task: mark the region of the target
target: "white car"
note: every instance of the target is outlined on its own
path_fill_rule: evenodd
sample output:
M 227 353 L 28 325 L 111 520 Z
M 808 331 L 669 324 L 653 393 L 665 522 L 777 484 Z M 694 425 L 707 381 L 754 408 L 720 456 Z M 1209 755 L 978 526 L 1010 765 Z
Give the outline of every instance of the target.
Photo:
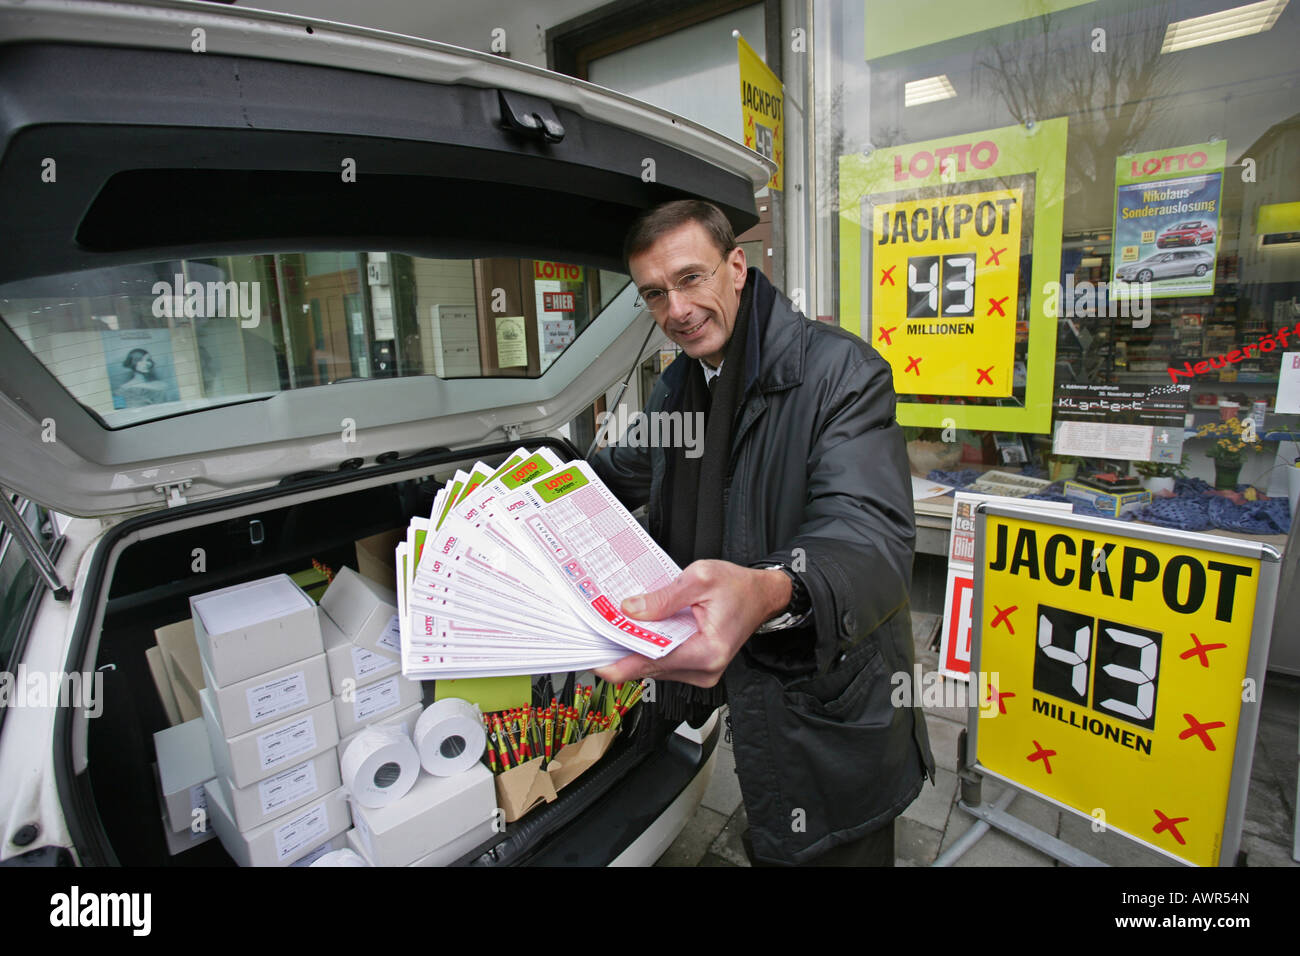
M 189 595 L 276 573 L 356 563 L 355 542 L 428 514 L 432 490 L 458 467 L 500 460 L 521 444 L 580 458 L 592 436 L 569 424 L 644 358 L 652 324 L 621 269 L 621 237 L 636 213 L 664 199 L 697 195 L 721 206 L 739 232 L 757 222 L 754 195 L 771 171 L 753 152 L 680 118 L 594 86 L 488 55 L 374 31 L 204 3 L 0 2 L 0 437 L 0 496 L 22 515 L 2 517 L 0 666 L 11 675 L 75 676 L 100 693 L 55 707 L 12 696 L 0 712 L 0 859 L 12 862 L 163 865 L 175 860 L 227 861 L 217 841 L 168 857 L 154 791 L 152 734 L 168 724 L 144 657 L 158 627 L 188 616 Z M 474 865 L 653 863 L 695 811 L 707 785 L 720 732 L 716 715 L 699 731 L 665 720 L 651 706 L 596 767 L 548 804 L 459 860 Z

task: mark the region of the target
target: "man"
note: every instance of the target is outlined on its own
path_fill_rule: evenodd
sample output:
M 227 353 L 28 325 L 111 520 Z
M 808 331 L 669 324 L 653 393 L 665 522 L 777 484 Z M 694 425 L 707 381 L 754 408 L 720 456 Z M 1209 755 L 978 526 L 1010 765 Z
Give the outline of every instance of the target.
M 623 603 L 629 617 L 655 621 L 690 606 L 700 631 L 658 662 L 634 654 L 597 673 L 612 681 L 648 676 L 701 688 L 726 687 L 738 777 L 750 824 L 746 850 L 761 863 L 893 865 L 893 819 L 914 799 L 934 765 L 920 710 L 891 706 L 891 674 L 911 680 L 913 653 L 908 597 L 914 541 L 914 519 L 904 440 L 897 424 L 890 367 L 854 334 L 803 318 L 757 269 L 749 269 L 724 214 L 708 203 L 680 200 L 643 213 L 628 234 L 623 254 L 641 296 L 663 332 L 684 351 L 662 374 L 645 410 L 705 414 L 704 454 L 687 458 L 686 449 L 611 446 L 592 460 L 599 475 L 629 508 L 647 504 L 648 530 L 685 570 L 671 586 Z

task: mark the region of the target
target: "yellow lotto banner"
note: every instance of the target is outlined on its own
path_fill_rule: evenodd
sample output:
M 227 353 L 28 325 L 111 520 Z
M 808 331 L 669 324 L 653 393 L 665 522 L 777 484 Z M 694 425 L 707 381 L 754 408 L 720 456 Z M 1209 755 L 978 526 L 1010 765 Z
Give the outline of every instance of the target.
M 873 301 L 874 345 L 893 367 L 896 392 L 907 394 L 1011 396 L 1016 327 L 1023 190 L 1009 189 L 876 204 L 874 208 L 873 249 Z
M 1248 730 L 1247 761 L 1257 719 L 1255 683 L 1247 668 L 1258 598 L 1271 603 L 1274 577 L 1262 588 L 1265 565 L 1259 545 L 1154 529 L 1130 529 L 1117 522 L 1063 516 L 1047 519 L 1008 516 L 1006 507 L 993 507 L 983 516 L 977 553 L 972 665 L 987 682 L 988 718 L 970 721 L 977 766 L 1184 861 L 1206 866 L 1223 863 L 1225 832 L 1234 855 L 1241 817 L 1233 828 L 1230 798 L 1238 757 L 1239 725 Z
M 779 79 L 742 37 L 737 37 L 740 78 L 744 145 L 777 164 L 769 183 L 770 189 L 783 190 L 783 86 Z
M 840 325 L 869 341 L 891 363 L 901 425 L 1045 433 L 1050 431 L 1057 319 L 1046 310 L 1051 283 L 1059 281 L 1068 121 L 1059 117 L 1027 126 L 1015 126 L 848 154 L 839 160 L 840 230 Z

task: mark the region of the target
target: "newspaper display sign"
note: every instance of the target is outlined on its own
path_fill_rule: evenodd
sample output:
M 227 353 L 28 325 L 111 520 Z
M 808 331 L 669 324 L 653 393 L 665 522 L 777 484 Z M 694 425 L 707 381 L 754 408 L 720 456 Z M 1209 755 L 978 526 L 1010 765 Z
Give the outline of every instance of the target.
M 971 668 L 971 624 L 976 546 L 975 532 L 976 528 L 975 508 L 981 502 L 999 501 L 999 496 L 957 491 L 954 496 L 953 518 L 950 539 L 948 572 L 941 635 L 939 671 L 947 677 L 968 681 Z M 1071 503 L 1020 499 L 1025 506 L 1069 513 L 1074 509 Z

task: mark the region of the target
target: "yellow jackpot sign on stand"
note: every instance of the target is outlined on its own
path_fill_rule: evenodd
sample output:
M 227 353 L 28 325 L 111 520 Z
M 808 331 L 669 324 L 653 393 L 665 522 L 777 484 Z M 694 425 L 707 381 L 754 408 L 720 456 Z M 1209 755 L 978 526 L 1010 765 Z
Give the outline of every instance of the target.
M 991 676 L 987 719 L 972 719 L 968 734 L 975 769 L 1024 788 L 1180 860 L 1199 865 L 1232 864 L 1239 845 L 1278 568 L 1278 553 L 1267 545 L 1072 515 L 1046 515 L 1011 505 L 987 505 L 978 516 L 972 637 L 972 669 Z

